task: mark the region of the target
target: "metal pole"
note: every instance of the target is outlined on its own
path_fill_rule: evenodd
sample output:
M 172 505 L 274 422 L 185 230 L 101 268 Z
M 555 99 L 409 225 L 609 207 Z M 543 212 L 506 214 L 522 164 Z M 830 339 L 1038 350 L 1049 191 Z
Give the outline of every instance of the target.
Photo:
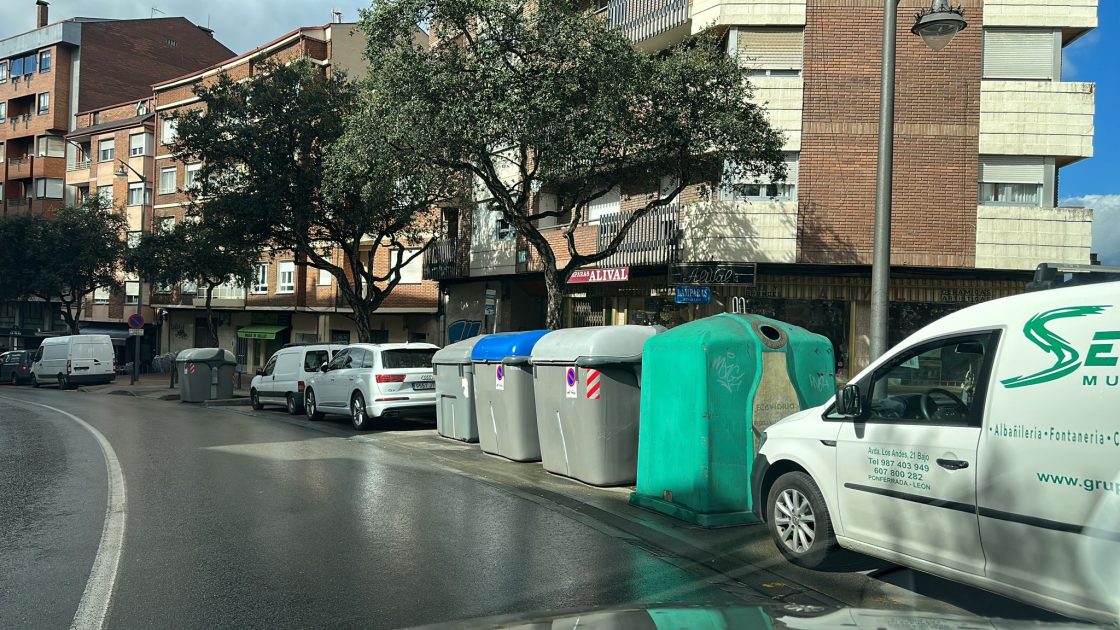
M 874 361 L 885 353 L 888 348 L 890 255 L 894 134 L 895 67 L 898 0 L 884 0 L 884 22 L 881 79 L 880 110 L 874 240 L 874 254 L 872 271 L 870 319 L 870 360 Z

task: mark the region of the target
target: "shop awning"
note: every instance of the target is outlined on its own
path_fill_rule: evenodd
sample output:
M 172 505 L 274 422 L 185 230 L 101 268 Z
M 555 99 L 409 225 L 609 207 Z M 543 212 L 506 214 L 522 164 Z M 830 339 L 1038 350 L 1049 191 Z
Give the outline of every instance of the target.
M 240 328 L 237 332 L 237 337 L 245 339 L 252 339 L 275 340 L 279 333 L 287 329 L 287 326 L 271 325 L 253 325 Z

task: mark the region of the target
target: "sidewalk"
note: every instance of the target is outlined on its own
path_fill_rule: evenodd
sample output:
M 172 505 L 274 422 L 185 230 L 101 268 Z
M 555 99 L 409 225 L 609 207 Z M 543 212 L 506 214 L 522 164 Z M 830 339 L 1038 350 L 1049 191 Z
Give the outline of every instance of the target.
M 171 373 L 152 373 L 140 375 L 136 383 L 132 385 L 130 374 L 118 374 L 113 383 L 104 385 L 78 386 L 78 391 L 89 393 L 108 395 L 124 395 L 161 400 L 179 400 L 179 385 L 171 386 Z M 242 387 L 234 390 L 234 398 L 229 401 L 211 401 L 215 403 L 224 402 L 228 404 L 243 404 L 248 405 L 250 375 L 242 375 L 241 383 Z

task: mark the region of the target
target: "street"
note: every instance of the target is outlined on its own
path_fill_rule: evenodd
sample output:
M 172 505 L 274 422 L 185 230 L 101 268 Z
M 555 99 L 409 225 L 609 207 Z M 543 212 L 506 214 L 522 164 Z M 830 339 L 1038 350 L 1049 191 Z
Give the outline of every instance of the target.
M 794 603 L 979 613 L 1000 616 L 1054 617 L 991 595 L 866 559 L 849 572 L 821 573 L 798 569 L 782 561 L 761 526 L 705 531 L 626 504 L 627 490 L 591 488 L 545 474 L 537 464 L 512 464 L 481 454 L 476 447 L 436 437 L 430 421 L 390 420 L 379 430 L 360 434 L 337 420 L 312 423 L 277 410 L 249 411 L 247 407 L 208 408 L 128 396 L 5 387 L 0 390 L 0 615 L 3 628 L 59 628 L 80 622 L 87 627 L 396 627 L 510 613 L 641 603 L 696 602 L 726 605 L 765 598 Z M 107 458 L 94 432 L 104 436 L 116 461 Z M 109 483 L 118 460 L 122 487 Z

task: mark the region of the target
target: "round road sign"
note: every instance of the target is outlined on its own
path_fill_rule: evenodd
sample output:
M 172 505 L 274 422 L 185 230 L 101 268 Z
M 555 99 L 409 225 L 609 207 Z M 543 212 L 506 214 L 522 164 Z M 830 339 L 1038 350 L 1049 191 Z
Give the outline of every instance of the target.
M 141 314 L 135 313 L 130 315 L 127 321 L 129 327 L 133 329 L 138 329 L 143 328 L 145 323 L 144 319 Z

